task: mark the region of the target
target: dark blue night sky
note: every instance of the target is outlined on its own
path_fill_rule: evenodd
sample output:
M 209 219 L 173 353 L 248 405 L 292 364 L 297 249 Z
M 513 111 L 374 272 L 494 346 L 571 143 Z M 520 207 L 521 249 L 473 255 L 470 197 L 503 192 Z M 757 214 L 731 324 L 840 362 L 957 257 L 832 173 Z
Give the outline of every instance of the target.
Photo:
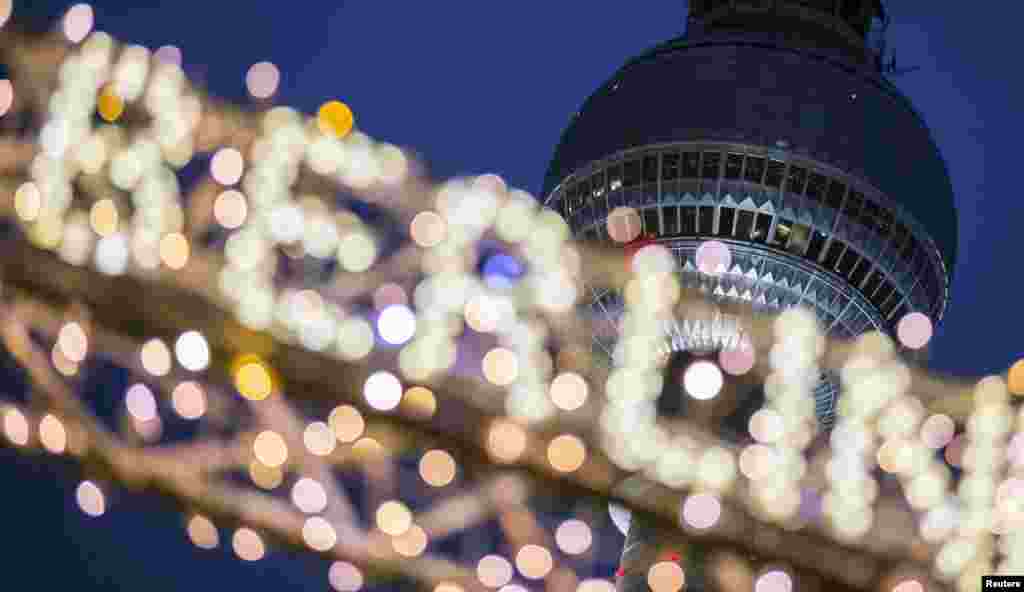
M 435 177 L 496 171 L 513 185 L 537 192 L 561 131 L 582 100 L 630 56 L 682 32 L 686 11 L 685 0 L 649 0 L 627 3 L 562 0 L 543 2 L 278 1 L 196 0 L 155 1 L 97 0 L 97 26 L 120 39 L 155 48 L 170 42 L 182 48 L 186 73 L 217 96 L 245 102 L 244 72 L 255 61 L 272 60 L 284 73 L 277 100 L 311 113 L 326 99 L 337 98 L 351 105 L 359 127 L 375 137 L 413 148 L 425 156 Z M 1024 322 L 1020 310 L 1024 278 L 1020 240 L 1024 224 L 1020 147 L 1024 81 L 1016 55 L 1024 6 L 1016 1 L 889 0 L 890 41 L 901 65 L 922 68 L 896 80 L 928 122 L 948 164 L 959 209 L 959 256 L 951 303 L 933 344 L 932 366 L 940 371 L 962 374 L 997 373 L 1024 356 Z M 275 590 L 286 586 L 328 590 L 325 563 L 277 552 L 271 560 L 246 565 L 224 550 L 212 552 L 196 550 L 183 534 L 180 517 L 156 501 L 120 495 L 101 519 L 87 518 L 75 506 L 73 472 L 0 449 L 0 482 L 5 520 L 0 549 L 5 587 L 20 580 L 25 590 L 142 590 L 149 592 L 186 589 Z M 56 18 L 72 3 L 67 1 L 21 0 L 14 9 Z

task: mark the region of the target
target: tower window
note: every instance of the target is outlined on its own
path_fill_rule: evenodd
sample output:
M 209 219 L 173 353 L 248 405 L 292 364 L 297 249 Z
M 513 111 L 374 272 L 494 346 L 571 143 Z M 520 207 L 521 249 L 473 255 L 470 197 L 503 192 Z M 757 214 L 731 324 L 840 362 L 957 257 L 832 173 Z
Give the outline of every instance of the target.
M 740 177 L 743 163 L 743 155 L 741 154 L 729 153 L 726 160 L 725 167 L 725 179 L 737 179 Z
M 770 243 L 774 247 L 784 248 L 788 242 L 791 234 L 792 228 L 789 222 L 779 219 L 781 220 L 776 223 L 775 232 Z
M 846 246 L 841 242 L 837 240 L 833 240 L 829 246 L 822 263 L 825 268 L 831 270 L 835 269 Z
M 734 208 L 722 207 L 719 210 L 719 220 L 717 237 L 732 237 L 735 218 L 735 212 Z
M 811 173 L 808 180 L 806 190 L 806 197 L 819 202 L 822 198 L 828 181 L 826 177 L 817 173 Z
M 613 164 L 608 169 L 608 175 L 609 191 L 614 191 L 620 189 L 622 186 L 622 166 L 619 164 Z
M 846 191 L 846 186 L 837 181 L 833 180 L 829 186 L 825 202 L 829 207 L 838 212 L 841 208 L 844 195 Z
M 662 208 L 663 221 L 665 228 L 665 234 L 670 235 L 675 235 L 679 234 L 679 223 L 678 208 L 675 206 L 666 206 Z
M 658 179 L 658 159 L 656 155 L 652 155 L 643 157 L 643 179 L 644 183 L 656 183 Z
M 682 178 L 698 178 L 700 160 L 700 152 L 684 152 L 682 156 Z
M 762 212 L 757 215 L 753 233 L 751 239 L 758 242 L 764 243 L 767 239 L 773 216 Z
M 737 223 L 735 235 L 738 238 L 744 240 L 749 240 L 752 234 L 755 212 L 747 210 L 739 210 L 737 218 Z
M 625 187 L 632 187 L 640 184 L 641 180 L 641 161 L 637 160 L 626 161 L 624 168 L 624 178 L 623 182 Z
M 852 274 L 850 273 L 857 267 L 861 260 L 861 256 L 851 248 L 847 248 L 846 252 L 835 268 L 836 272 L 843 277 L 850 278 Z
M 699 208 L 699 234 L 709 236 L 713 235 L 714 231 L 714 207 L 703 206 Z
M 819 231 L 815 230 L 812 233 L 809 245 L 805 257 L 813 261 L 817 261 L 826 242 L 827 238 L 824 234 Z
M 760 157 L 747 156 L 746 161 L 746 167 L 744 171 L 744 179 L 749 182 L 756 183 L 760 183 L 764 174 L 765 166 L 765 159 Z
M 856 191 L 851 191 L 846 200 L 846 204 L 842 214 L 850 221 L 855 221 L 859 220 L 861 210 L 864 202 L 863 195 Z
M 662 180 L 674 180 L 678 178 L 679 174 L 679 162 L 680 158 L 678 153 L 672 152 L 667 152 L 662 155 Z
M 797 166 L 791 166 L 786 191 L 791 193 L 802 194 L 806 179 L 806 170 Z
M 605 192 L 605 174 L 604 170 L 602 170 L 592 175 L 590 180 L 591 184 L 591 188 L 593 196 L 598 197 L 603 196 Z
M 697 208 L 694 206 L 680 206 L 680 234 L 686 236 L 693 236 L 697 234 Z
M 657 209 L 649 208 L 643 210 L 644 233 L 650 236 L 658 236 L 660 232 Z
M 717 179 L 720 175 L 721 152 L 704 152 L 702 166 L 701 177 L 705 179 Z
M 787 249 L 791 252 L 802 255 L 804 254 L 808 246 L 811 231 L 810 228 L 802 224 L 793 224 L 791 232 L 791 237 L 788 244 Z
M 769 187 L 776 188 L 780 188 L 785 171 L 785 165 L 783 162 L 774 160 L 769 160 L 767 165 L 764 184 Z

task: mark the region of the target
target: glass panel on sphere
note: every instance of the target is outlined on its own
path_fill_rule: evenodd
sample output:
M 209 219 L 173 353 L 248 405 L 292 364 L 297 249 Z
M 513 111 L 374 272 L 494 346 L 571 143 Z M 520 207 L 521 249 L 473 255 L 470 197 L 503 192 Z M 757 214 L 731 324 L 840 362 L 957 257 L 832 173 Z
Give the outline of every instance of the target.
M 657 209 L 649 208 L 643 210 L 644 234 L 652 237 L 658 236 L 660 232 Z
M 811 239 L 805 257 L 813 261 L 817 261 L 826 242 L 827 238 L 824 234 L 819 231 L 815 230 L 812 233 Z
M 918 242 L 915 237 L 911 235 L 902 249 L 900 253 L 900 257 L 905 260 L 912 261 L 916 257 L 919 250 Z
M 735 218 L 735 212 L 734 208 L 722 207 L 719 210 L 719 220 L 717 236 L 722 237 L 732 237 Z
M 791 237 L 786 249 L 791 252 L 803 255 L 807 248 L 810 238 L 811 228 L 802 224 L 794 224 L 792 228 Z
M 871 300 L 874 305 L 880 308 L 894 291 L 895 289 L 892 283 L 887 280 L 883 282 L 881 287 L 872 295 Z
M 773 215 L 762 212 L 757 215 L 753 233 L 751 237 L 752 240 L 762 243 L 766 241 L 771 225 Z
M 624 165 L 624 177 L 623 182 L 625 187 L 632 187 L 640 184 L 641 180 L 641 160 L 632 160 L 626 162 Z
M 694 206 L 682 206 L 680 209 L 680 233 L 685 236 L 692 236 L 697 234 L 697 208 Z
M 749 182 L 756 183 L 761 183 L 765 168 L 765 159 L 761 157 L 746 156 L 746 164 L 744 172 L 744 179 Z
M 884 279 L 884 275 L 877 267 L 864 285 L 862 292 L 870 298 L 881 284 Z
M 861 215 L 861 221 L 863 225 L 877 232 L 879 229 L 878 221 L 881 211 L 878 205 L 868 199 L 864 205 Z
M 740 210 L 738 214 L 735 236 L 740 239 L 748 241 L 752 233 L 755 213 L 748 210 Z
M 666 206 L 662 208 L 662 215 L 664 220 L 665 232 L 668 235 L 675 235 L 679 234 L 679 221 L 678 208 L 675 206 Z
M 822 265 L 827 269 L 834 270 L 847 245 L 834 239 L 830 244 L 822 262 Z
M 704 152 L 703 155 L 701 177 L 705 179 L 717 179 L 720 174 L 721 152 Z
M 775 231 L 770 243 L 774 247 L 784 248 L 788 242 L 792 231 L 791 223 L 788 221 L 781 220 L 776 223 Z
M 682 178 L 697 178 L 698 176 L 700 164 L 700 152 L 684 152 L 682 156 Z
M 828 180 L 823 175 L 816 173 L 811 173 L 806 188 L 806 196 L 812 200 L 819 201 L 822 199 L 826 184 Z
M 715 208 L 713 207 L 703 206 L 699 208 L 699 234 L 709 236 L 713 235 L 714 229 L 714 218 Z
M 881 305 L 881 311 L 883 318 L 888 319 L 891 314 L 898 304 L 903 301 L 903 299 L 899 292 L 894 290 L 890 297 Z
M 674 180 L 678 178 L 679 174 L 679 167 L 680 157 L 678 153 L 674 152 L 666 152 L 662 154 L 662 180 Z
M 785 163 L 774 160 L 770 160 L 767 165 L 764 184 L 769 187 L 776 188 L 780 188 L 785 171 Z
M 656 183 L 658 179 L 658 159 L 657 155 L 650 155 L 643 158 L 643 179 L 644 183 Z
M 882 206 L 879 206 L 879 214 L 877 219 L 878 231 L 882 237 L 888 236 L 891 232 L 894 216 L 892 211 Z
M 863 206 L 864 200 L 863 195 L 859 192 L 855 191 L 851 191 L 847 197 L 845 206 L 842 214 L 847 217 L 848 221 L 855 221 L 859 220 L 860 212 Z
M 843 199 L 846 191 L 846 186 L 840 182 L 833 180 L 829 186 L 825 203 L 834 210 L 838 212 L 841 208 Z
M 851 278 L 852 273 L 861 261 L 861 256 L 851 248 L 848 248 L 845 254 L 835 268 L 838 274 L 847 278 Z
M 789 172 L 789 177 L 786 189 L 787 192 L 799 194 L 802 193 L 806 180 L 806 170 L 797 166 L 791 166 Z
M 738 179 L 741 173 L 743 161 L 743 155 L 741 154 L 729 153 L 726 160 L 725 167 L 725 179 Z
M 620 164 L 615 164 L 608 167 L 608 176 L 609 190 L 612 191 L 619 189 L 622 185 L 622 168 Z

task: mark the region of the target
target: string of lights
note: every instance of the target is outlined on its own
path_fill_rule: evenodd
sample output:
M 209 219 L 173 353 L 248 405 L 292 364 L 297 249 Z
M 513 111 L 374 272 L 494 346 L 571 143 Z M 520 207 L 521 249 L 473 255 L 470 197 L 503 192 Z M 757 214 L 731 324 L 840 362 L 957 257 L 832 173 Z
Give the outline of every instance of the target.
M 108 511 L 113 484 L 162 492 L 186 507 L 185 533 L 201 549 L 228 543 L 245 562 L 263 559 L 271 542 L 307 549 L 332 561 L 326 578 L 338 592 L 359 589 L 369 578 L 395 573 L 436 592 L 497 589 L 513 592 L 543 579 L 552 590 L 613 590 L 611 580 L 577 576 L 564 558 L 588 553 L 595 527 L 574 516 L 549 533 L 530 507 L 530 495 L 614 499 L 696 539 L 763 558 L 757 591 L 788 590 L 806 572 L 855 590 L 973 589 L 981 573 L 1020 570 L 1021 477 L 1024 415 L 1014 421 L 1024 389 L 1024 362 L 979 382 L 936 377 L 899 359 L 899 347 L 915 348 L 926 328 L 907 321 L 898 345 L 875 333 L 850 343 L 825 338 L 811 314 L 795 308 L 774 317 L 720 304 L 739 332 L 718 360 L 693 363 L 681 380 L 694 399 L 713 399 L 723 387 L 723 371 L 763 378 L 769 400 L 748 425 L 754 443 L 739 447 L 698 426 L 659 420 L 654 403 L 665 378 L 666 326 L 704 306 L 704 296 L 681 288 L 673 255 L 655 243 L 630 254 L 573 243 L 563 218 L 493 174 L 432 184 L 409 152 L 361 133 L 348 106 L 332 99 L 312 117 L 279 105 L 254 114 L 210 99 L 187 83 L 175 51 L 120 44 L 94 27 L 87 4 L 66 13 L 58 36 L 6 35 L 0 47 L 13 76 L 0 90 L 0 117 L 32 120 L 29 133 L 12 132 L 0 148 L 1 214 L 19 226 L 4 239 L 2 341 L 35 385 L 30 403 L 3 407 L 2 431 L 9 445 L 77 458 L 86 476 L 75 492 L 81 510 L 92 517 Z M 83 367 L 99 355 L 111 358 L 138 378 L 125 392 L 118 429 L 107 428 L 73 387 Z M 585 288 L 621 289 L 627 311 L 617 331 L 612 368 L 602 368 L 590 355 L 592 327 L 574 313 Z M 512 554 L 488 553 L 473 563 L 428 552 L 431 543 L 496 516 Z M 838 424 L 817 458 L 807 459 L 815 436 L 812 388 L 825 368 L 841 371 L 844 396 Z M 399 457 L 418 457 L 419 487 L 446 493 L 430 508 L 417 511 L 398 482 Z M 481 243 L 496 242 L 526 271 L 513 282 L 478 271 Z M 360 527 L 357 504 L 339 485 L 336 470 L 353 464 L 368 477 L 370 528 Z M 334 198 L 339 191 L 385 211 L 410 240 L 392 249 L 388 232 Z M 957 420 L 966 423 L 965 475 L 958 485 L 933 452 L 951 442 Z M 687 576 L 676 561 L 657 561 L 647 571 L 648 586 L 660 592 L 683 589 Z M 246 76 L 253 97 L 272 98 L 279 74 L 271 63 L 259 63 Z M 729 273 L 727 246 L 709 241 L 696 255 L 702 274 Z M 754 567 L 733 553 L 721 562 L 723 588 L 743 590 Z M 170 412 L 203 427 L 189 443 L 166 443 Z M 183 171 L 208 153 L 210 167 L 189 183 Z M 817 502 L 829 523 L 806 519 L 804 510 Z M 898 491 L 883 491 L 883 473 L 898 475 Z M 222 527 L 232 528 L 230 543 L 219 541 Z M 225 477 L 242 471 L 246 487 Z M 468 490 L 451 486 L 476 476 Z

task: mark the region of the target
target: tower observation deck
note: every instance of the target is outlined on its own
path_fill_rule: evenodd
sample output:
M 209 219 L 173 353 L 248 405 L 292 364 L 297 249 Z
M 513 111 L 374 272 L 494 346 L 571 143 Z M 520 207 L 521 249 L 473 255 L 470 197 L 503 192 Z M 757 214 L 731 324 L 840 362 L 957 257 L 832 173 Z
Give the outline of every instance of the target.
M 893 334 L 898 321 L 909 312 L 921 312 L 938 324 L 946 310 L 957 249 L 957 217 L 947 167 L 924 121 L 882 70 L 884 46 L 877 37 L 887 18 L 881 0 L 691 0 L 686 34 L 658 45 L 629 60 L 592 94 L 572 116 L 554 152 L 543 184 L 544 203 L 566 218 L 576 238 L 610 243 L 616 226 L 629 218 L 608 217 L 616 208 L 627 207 L 639 214 L 640 240 L 660 242 L 678 256 L 684 286 L 700 289 L 717 300 L 749 303 L 755 310 L 777 310 L 796 305 L 812 307 L 830 335 L 849 338 L 874 329 Z M 723 319 L 702 319 L 674 329 L 671 348 L 689 356 L 736 343 Z M 729 245 L 733 263 L 726 273 L 703 274 L 694 263 L 697 246 L 711 238 Z M 594 291 L 590 309 L 596 322 L 615 322 L 622 309 L 621 294 Z M 824 376 L 815 395 L 818 418 L 826 428 L 833 421 L 837 390 L 835 377 Z M 595 336 L 595 350 L 612 352 L 612 343 Z

